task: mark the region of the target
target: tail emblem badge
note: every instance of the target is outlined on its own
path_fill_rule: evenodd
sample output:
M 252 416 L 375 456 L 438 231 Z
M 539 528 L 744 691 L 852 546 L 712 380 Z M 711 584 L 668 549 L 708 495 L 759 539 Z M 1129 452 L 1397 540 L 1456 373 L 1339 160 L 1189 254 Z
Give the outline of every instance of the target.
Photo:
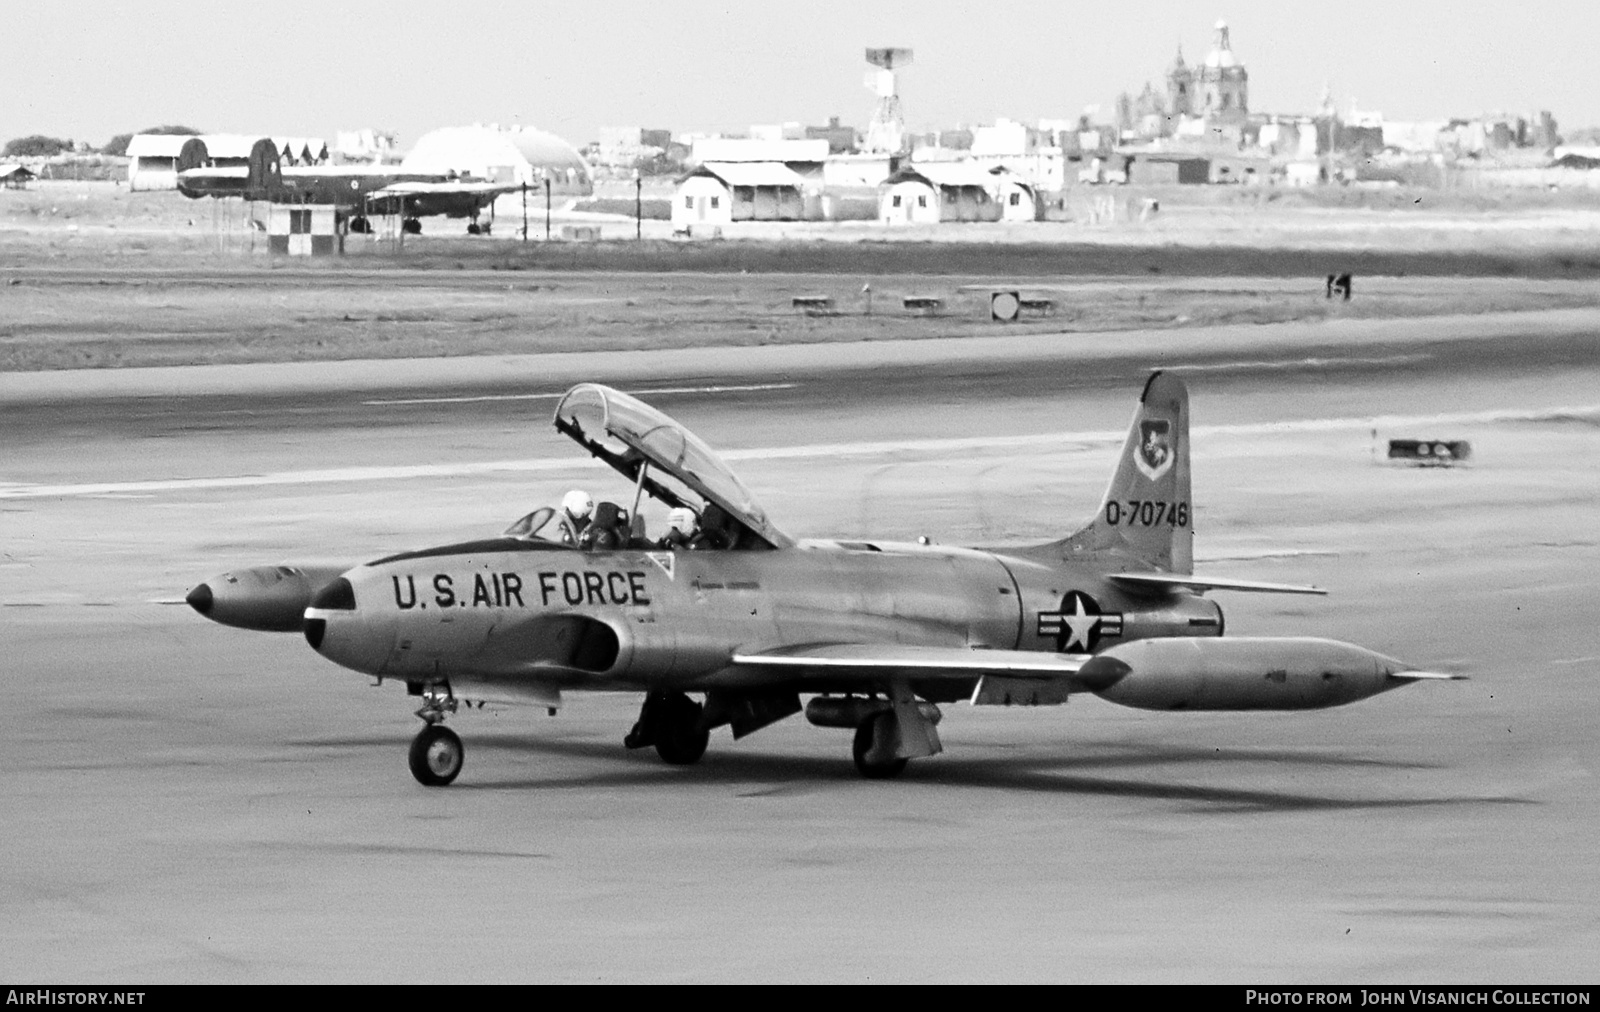
M 1171 426 L 1169 421 L 1164 419 L 1145 419 L 1140 422 L 1141 441 L 1134 455 L 1135 462 L 1141 472 L 1152 481 L 1159 480 L 1172 467 L 1175 457 L 1171 443 Z
M 1075 590 L 1064 595 L 1059 612 L 1039 612 L 1037 630 L 1039 636 L 1056 638 L 1056 651 L 1066 653 L 1092 653 L 1103 636 L 1122 636 L 1124 617 L 1121 612 L 1103 612 L 1092 597 Z

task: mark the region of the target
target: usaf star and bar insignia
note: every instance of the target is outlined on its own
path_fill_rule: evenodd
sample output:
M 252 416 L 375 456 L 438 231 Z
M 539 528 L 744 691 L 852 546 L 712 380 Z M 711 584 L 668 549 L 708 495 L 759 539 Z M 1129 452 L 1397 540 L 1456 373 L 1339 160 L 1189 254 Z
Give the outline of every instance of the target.
M 1095 600 L 1082 592 L 1073 590 L 1063 597 L 1059 611 L 1038 613 L 1037 634 L 1042 637 L 1055 637 L 1056 651 L 1064 653 L 1092 653 L 1103 637 L 1122 635 L 1124 618 L 1121 612 L 1103 612 Z

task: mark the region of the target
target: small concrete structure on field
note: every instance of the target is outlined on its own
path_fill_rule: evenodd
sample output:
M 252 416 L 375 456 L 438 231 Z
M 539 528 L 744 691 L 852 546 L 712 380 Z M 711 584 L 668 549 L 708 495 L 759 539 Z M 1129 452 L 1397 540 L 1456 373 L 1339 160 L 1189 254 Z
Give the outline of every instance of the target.
M 338 210 L 332 205 L 302 205 L 272 204 L 269 209 L 268 238 L 269 252 L 299 256 L 343 254 L 343 231 Z
M 1127 161 L 1128 183 L 1142 185 L 1203 185 L 1210 181 L 1210 160 L 1206 157 L 1177 153 L 1163 154 L 1141 154 Z

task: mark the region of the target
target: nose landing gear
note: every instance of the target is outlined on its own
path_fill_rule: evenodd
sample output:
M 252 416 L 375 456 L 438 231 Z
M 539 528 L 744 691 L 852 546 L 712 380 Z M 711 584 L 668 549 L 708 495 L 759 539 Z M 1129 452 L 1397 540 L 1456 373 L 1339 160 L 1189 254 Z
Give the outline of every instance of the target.
M 458 735 L 443 724 L 446 715 L 457 710 L 458 702 L 453 695 L 444 695 L 429 691 L 424 696 L 424 704 L 415 714 L 426 723 L 411 744 L 408 757 L 410 770 L 417 781 L 426 786 L 446 786 L 455 780 L 464 765 L 464 747 Z
M 459 737 L 450 729 L 440 724 L 428 724 L 414 739 L 409 751 L 409 764 L 411 771 L 418 782 L 426 786 L 447 786 L 458 776 L 464 763 L 464 747 Z

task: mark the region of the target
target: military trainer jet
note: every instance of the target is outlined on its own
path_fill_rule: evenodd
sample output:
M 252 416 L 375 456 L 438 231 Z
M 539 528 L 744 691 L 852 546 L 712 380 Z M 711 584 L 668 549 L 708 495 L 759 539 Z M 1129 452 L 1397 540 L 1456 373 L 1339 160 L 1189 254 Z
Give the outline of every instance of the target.
M 1321 594 L 1317 588 L 1201 576 L 1193 572 L 1188 393 L 1181 379 L 1157 372 L 1148 379 L 1101 508 L 1082 530 L 1048 544 L 1002 551 L 877 541 L 797 540 L 779 529 L 712 449 L 673 419 L 628 395 L 598 384 L 578 384 L 557 405 L 554 426 L 629 480 L 631 508 L 601 502 L 584 528 L 566 509 L 541 508 L 496 537 L 392 555 L 355 567 L 267 566 L 225 574 L 196 587 L 187 598 L 194 609 L 224 624 L 267 630 L 301 630 L 314 650 L 344 667 L 406 685 L 425 724 L 410 748 L 410 770 L 423 785 L 449 785 L 463 768 L 464 748 L 445 718 L 484 701 L 524 701 L 556 710 L 566 690 L 635 691 L 645 695 L 638 720 L 623 742 L 630 748 L 653 746 L 666 763 L 691 764 L 702 758 L 711 730 L 727 725 L 736 739 L 803 710 L 811 724 L 854 730 L 854 764 L 866 778 L 894 777 L 913 759 L 939 753 L 941 705 L 1058 705 L 1080 692 L 1132 707 L 1162 710 L 1298 710 L 1353 702 L 1418 680 L 1456 677 L 1422 670 L 1358 646 L 1320 638 L 1224 638 L 1223 614 L 1207 590 Z M 645 496 L 696 518 L 658 543 L 647 540 L 636 517 Z

